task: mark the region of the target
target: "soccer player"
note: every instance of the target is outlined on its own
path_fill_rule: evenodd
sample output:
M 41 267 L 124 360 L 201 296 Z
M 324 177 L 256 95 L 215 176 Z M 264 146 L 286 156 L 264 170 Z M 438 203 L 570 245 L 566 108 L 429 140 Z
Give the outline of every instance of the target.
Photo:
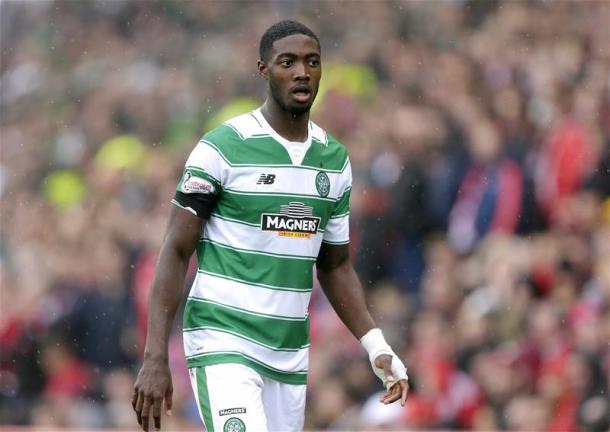
M 254 111 L 234 118 L 204 135 L 190 155 L 177 188 L 150 295 L 147 339 L 142 366 L 134 386 L 133 405 L 139 424 L 147 431 L 151 416 L 156 430 L 160 428 L 162 403 L 168 412 L 172 405 L 172 383 L 168 362 L 168 339 L 172 322 L 181 297 L 189 258 L 196 249 L 199 269 L 189 294 L 184 315 L 184 345 L 193 389 L 205 427 L 209 431 L 295 431 L 303 429 L 309 345 L 308 305 L 312 288 L 314 263 L 321 286 L 341 320 L 366 348 L 374 371 L 387 389 L 381 403 L 406 402 L 408 387 L 406 368 L 387 343 L 366 308 L 363 291 L 348 256 L 348 224 L 351 170 L 346 148 L 308 119 L 316 95 L 322 71 L 319 38 L 303 24 L 285 20 L 268 28 L 260 42 L 259 74 L 268 82 L 268 94 L 263 106 Z

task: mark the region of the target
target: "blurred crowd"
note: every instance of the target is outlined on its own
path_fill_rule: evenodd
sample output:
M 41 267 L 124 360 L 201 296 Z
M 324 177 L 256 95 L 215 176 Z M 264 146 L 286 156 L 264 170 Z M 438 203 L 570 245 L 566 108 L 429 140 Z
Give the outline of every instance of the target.
M 307 429 L 360 430 L 472 429 L 477 430 L 607 431 L 610 427 L 610 4 L 605 1 L 282 1 L 254 2 L 120 1 L 3 1 L 0 12 L 0 424 L 101 428 L 135 428 L 130 399 L 144 344 L 147 296 L 174 189 L 186 157 L 202 133 L 231 115 L 256 107 L 265 95 L 265 83 L 255 74 L 259 37 L 268 26 L 283 18 L 296 18 L 311 26 L 321 39 L 324 66 L 323 85 L 312 118 L 347 146 L 355 175 L 351 208 L 353 258 L 375 319 L 408 367 L 412 390 L 406 407 L 380 405 L 380 387 L 357 340 L 350 336 L 316 286 L 310 308 L 312 342 L 306 422 Z M 201 429 L 186 371 L 178 316 L 170 344 L 175 391 L 173 417 L 163 419 L 164 430 Z

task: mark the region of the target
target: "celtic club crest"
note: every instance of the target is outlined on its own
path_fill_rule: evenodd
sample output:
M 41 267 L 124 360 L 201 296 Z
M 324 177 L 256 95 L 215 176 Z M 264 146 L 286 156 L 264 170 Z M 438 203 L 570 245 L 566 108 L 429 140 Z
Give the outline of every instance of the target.
M 320 196 L 325 197 L 327 197 L 330 191 L 330 182 L 328 177 L 326 173 L 321 171 L 317 175 L 315 180 L 316 186 L 316 188 Z
M 225 423 L 223 428 L 223 432 L 244 432 L 246 431 L 246 427 L 243 421 L 238 418 L 234 417 L 228 419 Z

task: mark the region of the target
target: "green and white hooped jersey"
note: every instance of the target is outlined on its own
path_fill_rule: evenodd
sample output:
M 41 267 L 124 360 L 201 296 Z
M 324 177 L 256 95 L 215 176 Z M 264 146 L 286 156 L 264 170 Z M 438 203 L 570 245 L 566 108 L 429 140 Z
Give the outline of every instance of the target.
M 332 244 L 349 244 L 349 200 L 351 188 L 351 170 L 346 148 L 310 121 L 308 141 L 301 145 L 301 161 L 293 161 L 289 151 L 291 144 L 276 133 L 265 120 L 259 109 L 232 119 L 206 134 L 191 153 L 177 190 L 183 193 L 217 194 L 217 201 L 197 246 L 198 273 L 190 291 L 184 314 L 184 343 L 188 366 L 193 367 L 224 363 L 242 363 L 272 379 L 291 384 L 305 384 L 308 366 L 309 331 L 308 308 L 313 282 L 313 269 L 322 241 Z

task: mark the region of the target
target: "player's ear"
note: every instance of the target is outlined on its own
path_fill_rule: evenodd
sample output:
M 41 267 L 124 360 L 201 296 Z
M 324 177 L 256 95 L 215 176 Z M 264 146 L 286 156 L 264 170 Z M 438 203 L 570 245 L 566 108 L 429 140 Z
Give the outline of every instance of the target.
M 268 80 L 268 68 L 265 62 L 261 59 L 260 58 L 257 62 L 258 71 L 260 76 L 266 80 Z

